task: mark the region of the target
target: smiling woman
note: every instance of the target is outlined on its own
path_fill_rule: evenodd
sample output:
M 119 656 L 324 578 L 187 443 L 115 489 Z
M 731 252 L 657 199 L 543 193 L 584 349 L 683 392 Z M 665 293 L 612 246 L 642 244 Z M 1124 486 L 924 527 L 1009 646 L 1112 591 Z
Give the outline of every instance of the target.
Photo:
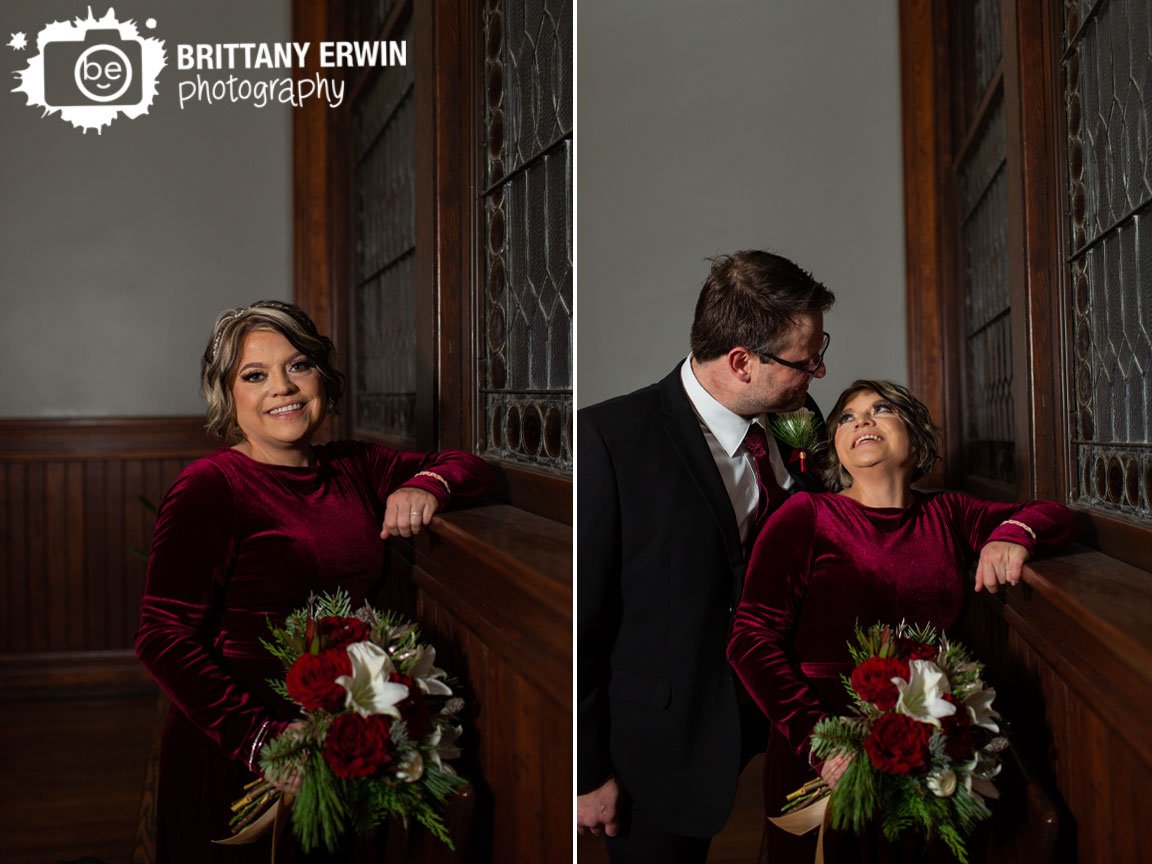
M 1073 516 L 1067 508 L 1053 502 L 993 503 L 957 491 L 927 495 L 912 489 L 911 483 L 931 469 L 939 454 L 938 435 L 925 406 L 904 387 L 885 381 L 859 380 L 842 393 L 829 415 L 832 429 L 826 477 L 831 493 L 798 493 L 787 500 L 764 525 L 750 559 L 742 597 L 734 618 L 726 654 L 750 695 L 773 724 L 765 761 L 764 789 L 767 817 L 779 816 L 787 794 L 819 773 L 834 786 L 847 763 L 841 756 L 813 766 L 809 739 L 818 720 L 847 713 L 847 697 L 840 679 L 854 667 L 847 646 L 858 624 L 929 624 L 944 634 L 957 624 L 973 590 L 995 590 L 1018 581 L 1024 561 L 1040 550 L 1061 546 L 1072 536 Z M 859 838 L 832 830 L 825 838 L 825 861 L 938 860 L 935 848 L 892 848 L 876 830 Z M 815 834 L 796 837 L 767 822 L 764 850 L 774 864 L 812 861 L 817 840 Z M 969 565 L 978 557 L 975 579 L 970 582 Z
M 457 450 L 425 455 L 352 440 L 319 444 L 312 439 L 330 411 L 337 411 L 345 382 L 331 361 L 334 346 L 298 307 L 273 300 L 221 313 L 203 355 L 201 387 L 208 404 L 207 428 L 228 445 L 188 466 L 169 491 L 159 510 L 135 650 L 173 702 L 162 740 L 158 801 L 157 862 L 259 861 L 268 859 L 266 843 L 243 847 L 214 846 L 211 841 L 228 836 L 229 804 L 259 772 L 260 747 L 294 721 L 299 710 L 274 692 L 266 682 L 280 671 L 276 659 L 259 644 L 269 625 L 306 604 L 309 595 L 344 589 L 355 607 L 375 597 L 383 578 L 384 538 L 417 534 L 446 505 L 479 500 L 490 488 L 490 472 L 483 459 Z M 349 849 L 338 860 L 354 860 Z

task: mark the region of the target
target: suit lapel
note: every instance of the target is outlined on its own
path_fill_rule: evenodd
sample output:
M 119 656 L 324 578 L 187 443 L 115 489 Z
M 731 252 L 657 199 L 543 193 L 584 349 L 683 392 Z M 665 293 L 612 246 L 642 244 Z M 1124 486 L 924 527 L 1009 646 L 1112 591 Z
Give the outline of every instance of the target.
M 660 394 L 665 417 L 665 431 L 697 488 L 707 504 L 721 533 L 733 572 L 741 585 L 745 566 L 745 555 L 740 542 L 736 519 L 728 493 L 701 429 L 699 420 L 683 388 L 679 366 L 660 383 Z

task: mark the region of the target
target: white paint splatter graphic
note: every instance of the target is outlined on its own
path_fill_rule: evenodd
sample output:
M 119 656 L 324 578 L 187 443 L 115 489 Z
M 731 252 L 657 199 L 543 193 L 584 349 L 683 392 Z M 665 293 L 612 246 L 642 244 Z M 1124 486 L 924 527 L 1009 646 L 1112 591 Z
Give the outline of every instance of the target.
M 12 34 L 10 40 L 7 45 L 15 50 L 22 50 L 26 48 L 27 44 L 26 35 L 22 32 L 17 32 Z
M 135 118 L 147 113 L 156 95 L 156 81 L 166 62 L 163 40 L 140 37 L 134 21 L 117 22 L 113 8 L 97 20 L 89 6 L 87 18 L 47 24 L 37 35 L 38 54 L 30 59 L 27 68 L 15 73 L 21 83 L 12 91 L 26 94 L 29 106 L 44 107 L 44 117 L 58 112 L 61 118 L 86 132 L 91 128 L 99 133 L 119 115 Z

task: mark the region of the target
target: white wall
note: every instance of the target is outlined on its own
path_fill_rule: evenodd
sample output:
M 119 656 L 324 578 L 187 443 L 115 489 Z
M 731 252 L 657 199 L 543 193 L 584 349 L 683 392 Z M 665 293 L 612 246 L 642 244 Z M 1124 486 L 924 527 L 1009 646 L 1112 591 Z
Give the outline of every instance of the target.
M 577 31 L 577 402 L 582 406 L 644 386 L 662 377 L 686 354 L 693 307 L 708 268 L 706 257 L 743 248 L 765 248 L 791 258 L 828 285 L 839 298 L 825 325 L 832 335 L 827 378 L 813 384 L 812 394 L 826 410 L 843 387 L 858 376 L 906 379 L 898 25 L 896 0 L 717 0 L 713 2 L 619 0 L 579 5 Z
M 117 120 L 101 134 L 82 131 L 26 105 L 24 94 L 8 92 L 35 49 L 35 35 L 47 22 L 87 15 L 88 3 L 54 0 L 6 0 L 0 7 L 0 65 L 11 84 L 0 92 L 0 363 L 5 372 L 0 417 L 131 416 L 198 414 L 204 409 L 198 395 L 199 358 L 218 310 L 259 299 L 290 297 L 291 247 L 290 109 L 190 104 L 180 111 L 175 93 L 175 45 L 179 42 L 289 41 L 291 4 L 285 0 L 236 3 L 223 0 L 146 2 L 125 0 L 91 5 L 98 18 L 112 5 L 119 20 L 136 19 L 143 35 L 164 38 L 169 62 L 160 76 L 157 103 L 145 117 Z M 2 46 L 14 32 L 25 32 L 32 46 L 23 52 Z M 144 31 L 143 20 L 156 17 L 156 31 Z

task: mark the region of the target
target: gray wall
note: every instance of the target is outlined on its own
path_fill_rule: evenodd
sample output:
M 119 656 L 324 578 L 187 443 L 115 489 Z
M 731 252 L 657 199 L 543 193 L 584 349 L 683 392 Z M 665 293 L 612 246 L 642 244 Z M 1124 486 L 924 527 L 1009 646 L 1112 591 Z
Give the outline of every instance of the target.
M 826 379 L 813 383 L 812 394 L 826 410 L 842 387 L 858 376 L 906 379 L 898 27 L 896 0 L 718 0 L 714 2 L 621 0 L 581 5 L 578 19 L 577 308 L 577 402 L 583 406 L 643 386 L 665 375 L 688 351 L 688 331 L 709 256 L 742 248 L 766 248 L 792 258 L 826 283 L 839 298 L 825 325 L 833 335 Z
M 176 43 L 290 40 L 290 5 L 286 0 L 178 2 L 117 2 L 92 6 L 97 18 L 112 4 L 119 20 L 136 19 L 142 34 L 165 39 L 168 63 L 159 78 L 159 96 L 148 114 L 136 119 L 119 118 L 100 134 L 82 131 L 26 105 L 23 94 L 0 92 L 0 362 L 8 383 L 0 397 L 0 417 L 133 416 L 197 414 L 204 410 L 198 395 L 198 362 L 218 310 L 259 299 L 290 297 L 291 245 L 290 108 L 189 104 L 181 111 L 176 96 L 175 70 Z M 35 0 L 6 0 L 0 7 L 0 36 L 25 31 L 31 44 L 23 53 L 0 46 L 7 79 L 35 53 L 35 35 L 47 22 L 86 15 L 87 3 Z M 145 31 L 143 20 L 156 17 L 156 31 Z

